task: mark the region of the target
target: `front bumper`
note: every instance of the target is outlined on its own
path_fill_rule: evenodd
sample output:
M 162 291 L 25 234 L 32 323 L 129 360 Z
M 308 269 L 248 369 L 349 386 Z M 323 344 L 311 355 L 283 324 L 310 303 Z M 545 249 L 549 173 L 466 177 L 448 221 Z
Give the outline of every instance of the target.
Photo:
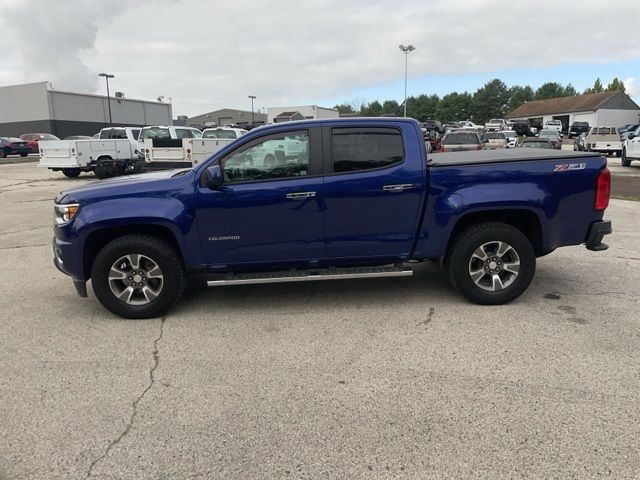
M 606 250 L 609 248 L 607 244 L 601 243 L 604 236 L 612 233 L 612 228 L 611 221 L 607 221 L 603 220 L 603 221 L 594 222 L 590 227 L 587 235 L 586 248 L 593 251 L 601 251 Z
M 73 284 L 77 292 L 80 297 L 87 297 L 86 280 L 76 278 L 73 274 L 73 269 L 62 259 L 66 258 L 68 263 L 72 258 L 72 252 L 73 244 L 66 242 L 54 237 L 52 244 L 53 248 L 54 258 L 53 262 L 56 268 L 63 273 L 72 277 Z

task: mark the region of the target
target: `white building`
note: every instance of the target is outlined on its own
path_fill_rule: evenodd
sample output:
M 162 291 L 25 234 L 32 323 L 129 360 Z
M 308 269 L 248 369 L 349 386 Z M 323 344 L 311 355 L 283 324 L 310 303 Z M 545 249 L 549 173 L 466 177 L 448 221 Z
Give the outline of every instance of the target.
M 542 126 L 548 120 L 554 119 L 562 121 L 564 132 L 575 121 L 588 122 L 590 126 L 612 126 L 617 127 L 630 123 L 635 124 L 640 123 L 640 107 L 627 95 L 621 91 L 607 91 L 605 92 L 587 94 L 543 100 L 526 102 L 522 105 L 507 115 L 508 119 L 514 120 L 519 119 L 528 119 L 535 126 Z
M 340 118 L 338 110 L 322 107 L 315 105 L 310 105 L 308 106 L 271 107 L 267 109 L 267 119 L 268 123 L 278 123 L 287 121 L 307 119 Z

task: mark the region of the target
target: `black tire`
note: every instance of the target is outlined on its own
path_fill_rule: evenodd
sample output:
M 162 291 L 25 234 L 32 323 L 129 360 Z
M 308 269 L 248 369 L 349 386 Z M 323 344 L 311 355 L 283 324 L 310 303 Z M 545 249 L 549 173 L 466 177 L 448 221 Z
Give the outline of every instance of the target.
M 142 235 L 128 235 L 116 239 L 107 244 L 98 254 L 93 264 L 91 274 L 92 286 L 96 296 L 102 305 L 113 313 L 124 318 L 135 319 L 151 318 L 161 316 L 171 309 L 178 302 L 184 291 L 186 282 L 184 268 L 180 258 L 174 247 L 167 242 L 157 237 Z M 144 305 L 133 305 L 119 299 L 110 287 L 109 274 L 114 263 L 123 257 L 134 254 L 139 254 L 152 260 L 160 269 L 163 276 L 162 285 L 156 297 Z M 137 295 L 142 295 L 138 290 Z
M 451 284 L 472 302 L 484 305 L 496 305 L 508 303 L 522 294 L 530 284 L 535 273 L 536 257 L 533 246 L 524 234 L 519 230 L 507 224 L 496 222 L 488 222 L 472 226 L 464 230 L 454 238 L 445 262 Z M 510 245 L 520 261 L 518 271 L 510 284 L 508 283 L 513 274 L 505 269 L 500 273 L 508 284 L 504 288 L 493 291 L 486 290 L 474 282 L 470 273 L 472 262 L 478 261 L 477 257 L 474 258 L 474 252 L 482 246 L 491 244 L 501 242 Z M 484 276 L 479 280 L 484 281 L 489 279 Z M 503 255 L 514 255 L 509 251 Z M 488 272 L 481 275 L 489 275 Z
M 616 151 L 615 154 L 616 157 L 621 157 L 621 151 Z
M 66 168 L 62 169 L 62 172 L 66 177 L 71 178 L 75 178 L 79 176 L 81 172 L 82 171 L 78 168 Z
M 622 153 L 621 162 L 622 167 L 630 167 L 631 165 L 631 160 L 627 157 L 626 153 L 626 149 L 623 149 Z
M 111 176 L 111 172 L 110 168 L 99 164 L 94 167 L 94 172 L 95 176 L 99 179 L 103 179 L 108 178 Z
M 27 157 L 28 155 L 28 153 L 20 153 L 20 156 L 23 157 Z
M 0 149 L 0 158 L 6 158 L 8 154 L 6 150 L 4 149 Z

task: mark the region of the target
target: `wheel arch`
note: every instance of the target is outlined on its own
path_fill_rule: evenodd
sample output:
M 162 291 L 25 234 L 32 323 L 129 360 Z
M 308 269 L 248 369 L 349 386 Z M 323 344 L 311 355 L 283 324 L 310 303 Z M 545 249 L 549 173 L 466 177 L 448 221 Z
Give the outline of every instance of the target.
M 184 266 L 184 257 L 181 248 L 173 231 L 167 226 L 155 224 L 138 224 L 134 225 L 103 227 L 90 232 L 85 239 L 84 243 L 83 260 L 83 266 L 84 278 L 90 278 L 93 264 L 97 255 L 108 243 L 117 238 L 129 235 L 145 235 L 163 239 L 171 244 Z
M 521 231 L 530 241 L 537 256 L 542 256 L 549 252 L 544 251 L 543 231 L 542 224 L 538 215 L 533 211 L 526 209 L 500 209 L 496 210 L 483 210 L 466 213 L 457 220 L 449 236 L 447 252 L 447 256 L 454 239 L 464 230 L 476 224 L 490 222 L 499 222 L 507 224 Z

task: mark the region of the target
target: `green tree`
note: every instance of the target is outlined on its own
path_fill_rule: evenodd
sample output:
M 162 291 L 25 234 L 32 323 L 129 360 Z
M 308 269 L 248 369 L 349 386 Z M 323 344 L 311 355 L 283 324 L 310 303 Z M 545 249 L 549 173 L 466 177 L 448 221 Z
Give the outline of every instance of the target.
M 599 78 L 597 78 L 594 83 L 593 87 L 589 88 L 587 88 L 584 92 L 585 94 L 590 93 L 599 93 L 605 90 Z
M 430 95 L 422 94 L 416 97 L 409 97 L 407 100 L 407 116 L 415 119 L 421 122 L 434 117 L 436 109 L 440 100 L 437 95 Z
M 560 97 L 564 96 L 565 88 L 560 84 L 556 82 L 547 82 L 538 88 L 535 93 L 534 98 L 536 100 L 543 100 Z
M 470 118 L 470 115 L 472 103 L 472 96 L 466 92 L 463 93 L 453 92 L 442 97 L 435 111 L 435 118 L 443 122 L 466 119 Z
M 606 89 L 608 91 L 615 91 L 620 90 L 624 92 L 625 92 L 625 89 L 624 82 L 618 79 L 618 77 L 614 77 L 613 79 L 608 85 Z
M 402 114 L 401 110 L 402 110 L 397 101 L 393 100 L 385 100 L 382 105 L 382 107 L 383 113 L 390 114 L 394 114 L 398 115 Z
M 564 87 L 564 91 L 562 96 L 573 96 L 577 95 L 577 91 L 576 90 L 570 82 L 569 84 L 568 84 Z
M 333 108 L 339 111 L 340 114 L 351 113 L 355 113 L 354 109 L 351 105 L 342 103 L 344 104 L 339 104 L 334 106 Z
M 508 92 L 509 96 L 509 99 L 507 108 L 507 112 L 511 112 L 526 102 L 533 100 L 534 96 L 534 92 L 532 88 L 528 85 L 523 87 L 517 85 L 510 88 Z
M 471 112 L 464 117 L 458 118 L 461 120 L 471 118 L 477 123 L 483 123 L 492 118 L 499 118 L 505 115 L 509 100 L 509 92 L 505 83 L 498 79 L 493 79 L 477 90 L 472 97 Z
M 361 109 L 361 115 L 367 117 L 375 117 L 380 116 L 383 112 L 382 104 L 377 100 L 375 100 L 364 106 Z

